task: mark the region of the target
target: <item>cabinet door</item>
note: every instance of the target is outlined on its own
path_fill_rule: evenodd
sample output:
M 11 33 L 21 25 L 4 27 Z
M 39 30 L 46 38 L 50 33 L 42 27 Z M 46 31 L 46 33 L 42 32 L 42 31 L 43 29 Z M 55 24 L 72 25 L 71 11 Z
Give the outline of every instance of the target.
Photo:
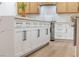
M 20 31 L 16 31 L 15 36 L 15 55 L 18 56 L 22 56 L 24 54 L 23 51 L 23 32 L 19 30 Z
M 46 34 L 46 33 L 45 29 L 41 28 L 39 28 L 38 35 L 39 35 L 38 40 L 39 46 L 44 45 L 46 42 L 46 37 L 47 39 Z
M 66 24 L 62 23 L 55 23 L 55 39 L 65 39 L 66 37 Z
M 23 2 L 17 2 L 17 12 L 18 14 L 22 14 L 23 11 L 22 10 L 20 7 L 21 7 Z M 29 13 L 30 12 L 29 9 L 29 2 L 24 2 L 24 3 L 26 7 L 25 9 L 25 13 Z
M 68 2 L 67 5 L 67 12 L 78 12 L 78 2 Z
M 31 46 L 32 44 L 31 49 L 33 50 L 39 47 L 37 46 L 39 45 L 38 42 L 38 37 L 37 32 L 37 28 L 32 28 L 31 31 Z
M 25 30 L 27 31 L 23 31 L 23 38 L 24 36 L 23 45 L 23 51 L 25 55 L 26 53 L 26 55 L 32 50 L 31 46 L 32 48 L 31 39 L 31 34 L 30 30 Z
M 73 13 L 79 12 L 78 9 L 79 5 L 78 7 L 78 2 L 59 2 L 56 4 L 57 8 L 57 13 L 72 13 L 75 12 Z
M 50 33 L 49 28 L 43 28 L 42 32 L 43 31 L 42 35 L 43 33 L 43 40 L 45 43 L 49 42 L 50 38 Z
M 39 3 L 37 2 L 30 2 L 30 7 L 29 7 L 30 9 L 30 13 L 39 13 Z
M 18 8 L 22 5 L 21 4 L 19 1 L 17 4 L 17 13 L 20 14 L 22 13 L 22 10 Z
M 47 42 L 50 40 L 50 28 L 45 28 L 45 35 L 46 37 L 45 38 Z
M 56 2 L 57 12 L 58 13 L 63 13 L 68 11 L 66 11 L 67 7 L 67 3 L 65 2 L 58 2 L 57 4 Z
M 25 7 L 25 12 L 26 14 L 30 13 L 30 2 L 25 2 L 26 8 Z

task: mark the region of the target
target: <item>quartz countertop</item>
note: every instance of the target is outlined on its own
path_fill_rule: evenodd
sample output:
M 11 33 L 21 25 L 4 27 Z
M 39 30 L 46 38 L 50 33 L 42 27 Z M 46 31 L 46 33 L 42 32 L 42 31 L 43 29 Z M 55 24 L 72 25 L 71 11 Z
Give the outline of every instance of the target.
M 36 21 L 47 22 L 52 22 L 48 20 L 38 19 L 26 17 L 15 17 L 15 19 L 25 20 L 30 21 Z

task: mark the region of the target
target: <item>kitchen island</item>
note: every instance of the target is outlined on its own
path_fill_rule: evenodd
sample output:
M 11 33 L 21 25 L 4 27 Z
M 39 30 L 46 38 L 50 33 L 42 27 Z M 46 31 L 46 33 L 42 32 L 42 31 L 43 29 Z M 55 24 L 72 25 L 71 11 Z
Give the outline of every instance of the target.
M 18 17 L 8 16 L 2 16 L 0 17 L 1 19 L 1 23 L 0 28 L 1 26 L 0 33 L 0 48 L 1 46 L 0 52 L 0 56 L 4 56 L 7 57 L 5 56 L 12 57 L 10 56 L 15 57 L 13 56 L 17 57 L 22 56 L 26 56 L 30 54 L 39 49 L 45 45 L 49 43 L 50 39 L 50 21 L 36 20 L 35 20 L 31 18 Z

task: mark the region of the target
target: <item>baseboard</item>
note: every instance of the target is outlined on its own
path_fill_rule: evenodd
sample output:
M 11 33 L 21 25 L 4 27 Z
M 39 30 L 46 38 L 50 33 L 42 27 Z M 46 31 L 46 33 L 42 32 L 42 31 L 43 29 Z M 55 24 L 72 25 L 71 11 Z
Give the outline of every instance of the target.
M 72 39 L 59 39 L 59 40 L 72 40 Z M 58 40 L 58 39 L 55 39 L 55 40 Z M 74 40 L 74 39 L 73 40 Z
M 54 39 L 56 40 L 67 41 L 73 41 L 75 40 L 67 39 Z
M 26 54 L 25 54 L 22 56 L 20 57 L 28 57 L 35 52 L 48 45 L 49 43 L 48 41 L 47 43 L 33 50 Z
M 56 41 L 54 40 L 49 40 L 52 41 Z

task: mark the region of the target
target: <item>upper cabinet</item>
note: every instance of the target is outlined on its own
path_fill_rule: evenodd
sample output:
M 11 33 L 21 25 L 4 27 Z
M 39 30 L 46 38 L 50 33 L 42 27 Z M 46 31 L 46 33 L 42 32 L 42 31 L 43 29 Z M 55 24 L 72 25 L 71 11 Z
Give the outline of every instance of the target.
M 49 5 L 55 5 L 57 3 L 53 2 L 17 2 L 17 10 L 18 14 L 25 14 L 23 13 L 28 14 L 36 14 L 40 13 L 39 9 L 40 11 L 40 6 L 42 5 L 46 5 L 44 6 Z M 24 9 L 25 9 L 25 10 L 24 11 Z
M 78 2 L 71 2 L 73 3 L 70 2 L 68 3 L 67 4 L 67 8 L 68 12 L 79 12 L 79 9 L 78 11 L 79 7 Z
M 30 2 L 29 8 L 30 10 L 29 9 L 30 12 L 28 13 L 39 13 L 39 9 L 40 5 L 38 2 Z
M 58 2 L 60 3 L 56 3 L 56 6 L 57 10 L 56 8 L 57 13 L 67 12 L 66 8 L 67 10 L 67 7 L 66 3 L 62 2 Z
M 30 10 L 29 5 L 30 5 L 28 1 L 28 3 L 22 2 L 17 2 L 17 13 L 22 16 L 26 16 L 26 12 L 27 13 L 31 12 L 28 10 Z
M 79 10 L 79 6 L 78 2 L 58 2 L 57 4 L 56 2 L 57 12 L 58 13 L 78 13 L 79 12 L 78 8 Z
M 17 10 L 18 14 L 22 14 L 24 12 L 25 14 L 38 13 L 39 13 L 39 8 L 40 4 L 37 2 L 18 2 L 17 5 Z M 26 10 L 24 10 L 24 9 L 25 9 Z

